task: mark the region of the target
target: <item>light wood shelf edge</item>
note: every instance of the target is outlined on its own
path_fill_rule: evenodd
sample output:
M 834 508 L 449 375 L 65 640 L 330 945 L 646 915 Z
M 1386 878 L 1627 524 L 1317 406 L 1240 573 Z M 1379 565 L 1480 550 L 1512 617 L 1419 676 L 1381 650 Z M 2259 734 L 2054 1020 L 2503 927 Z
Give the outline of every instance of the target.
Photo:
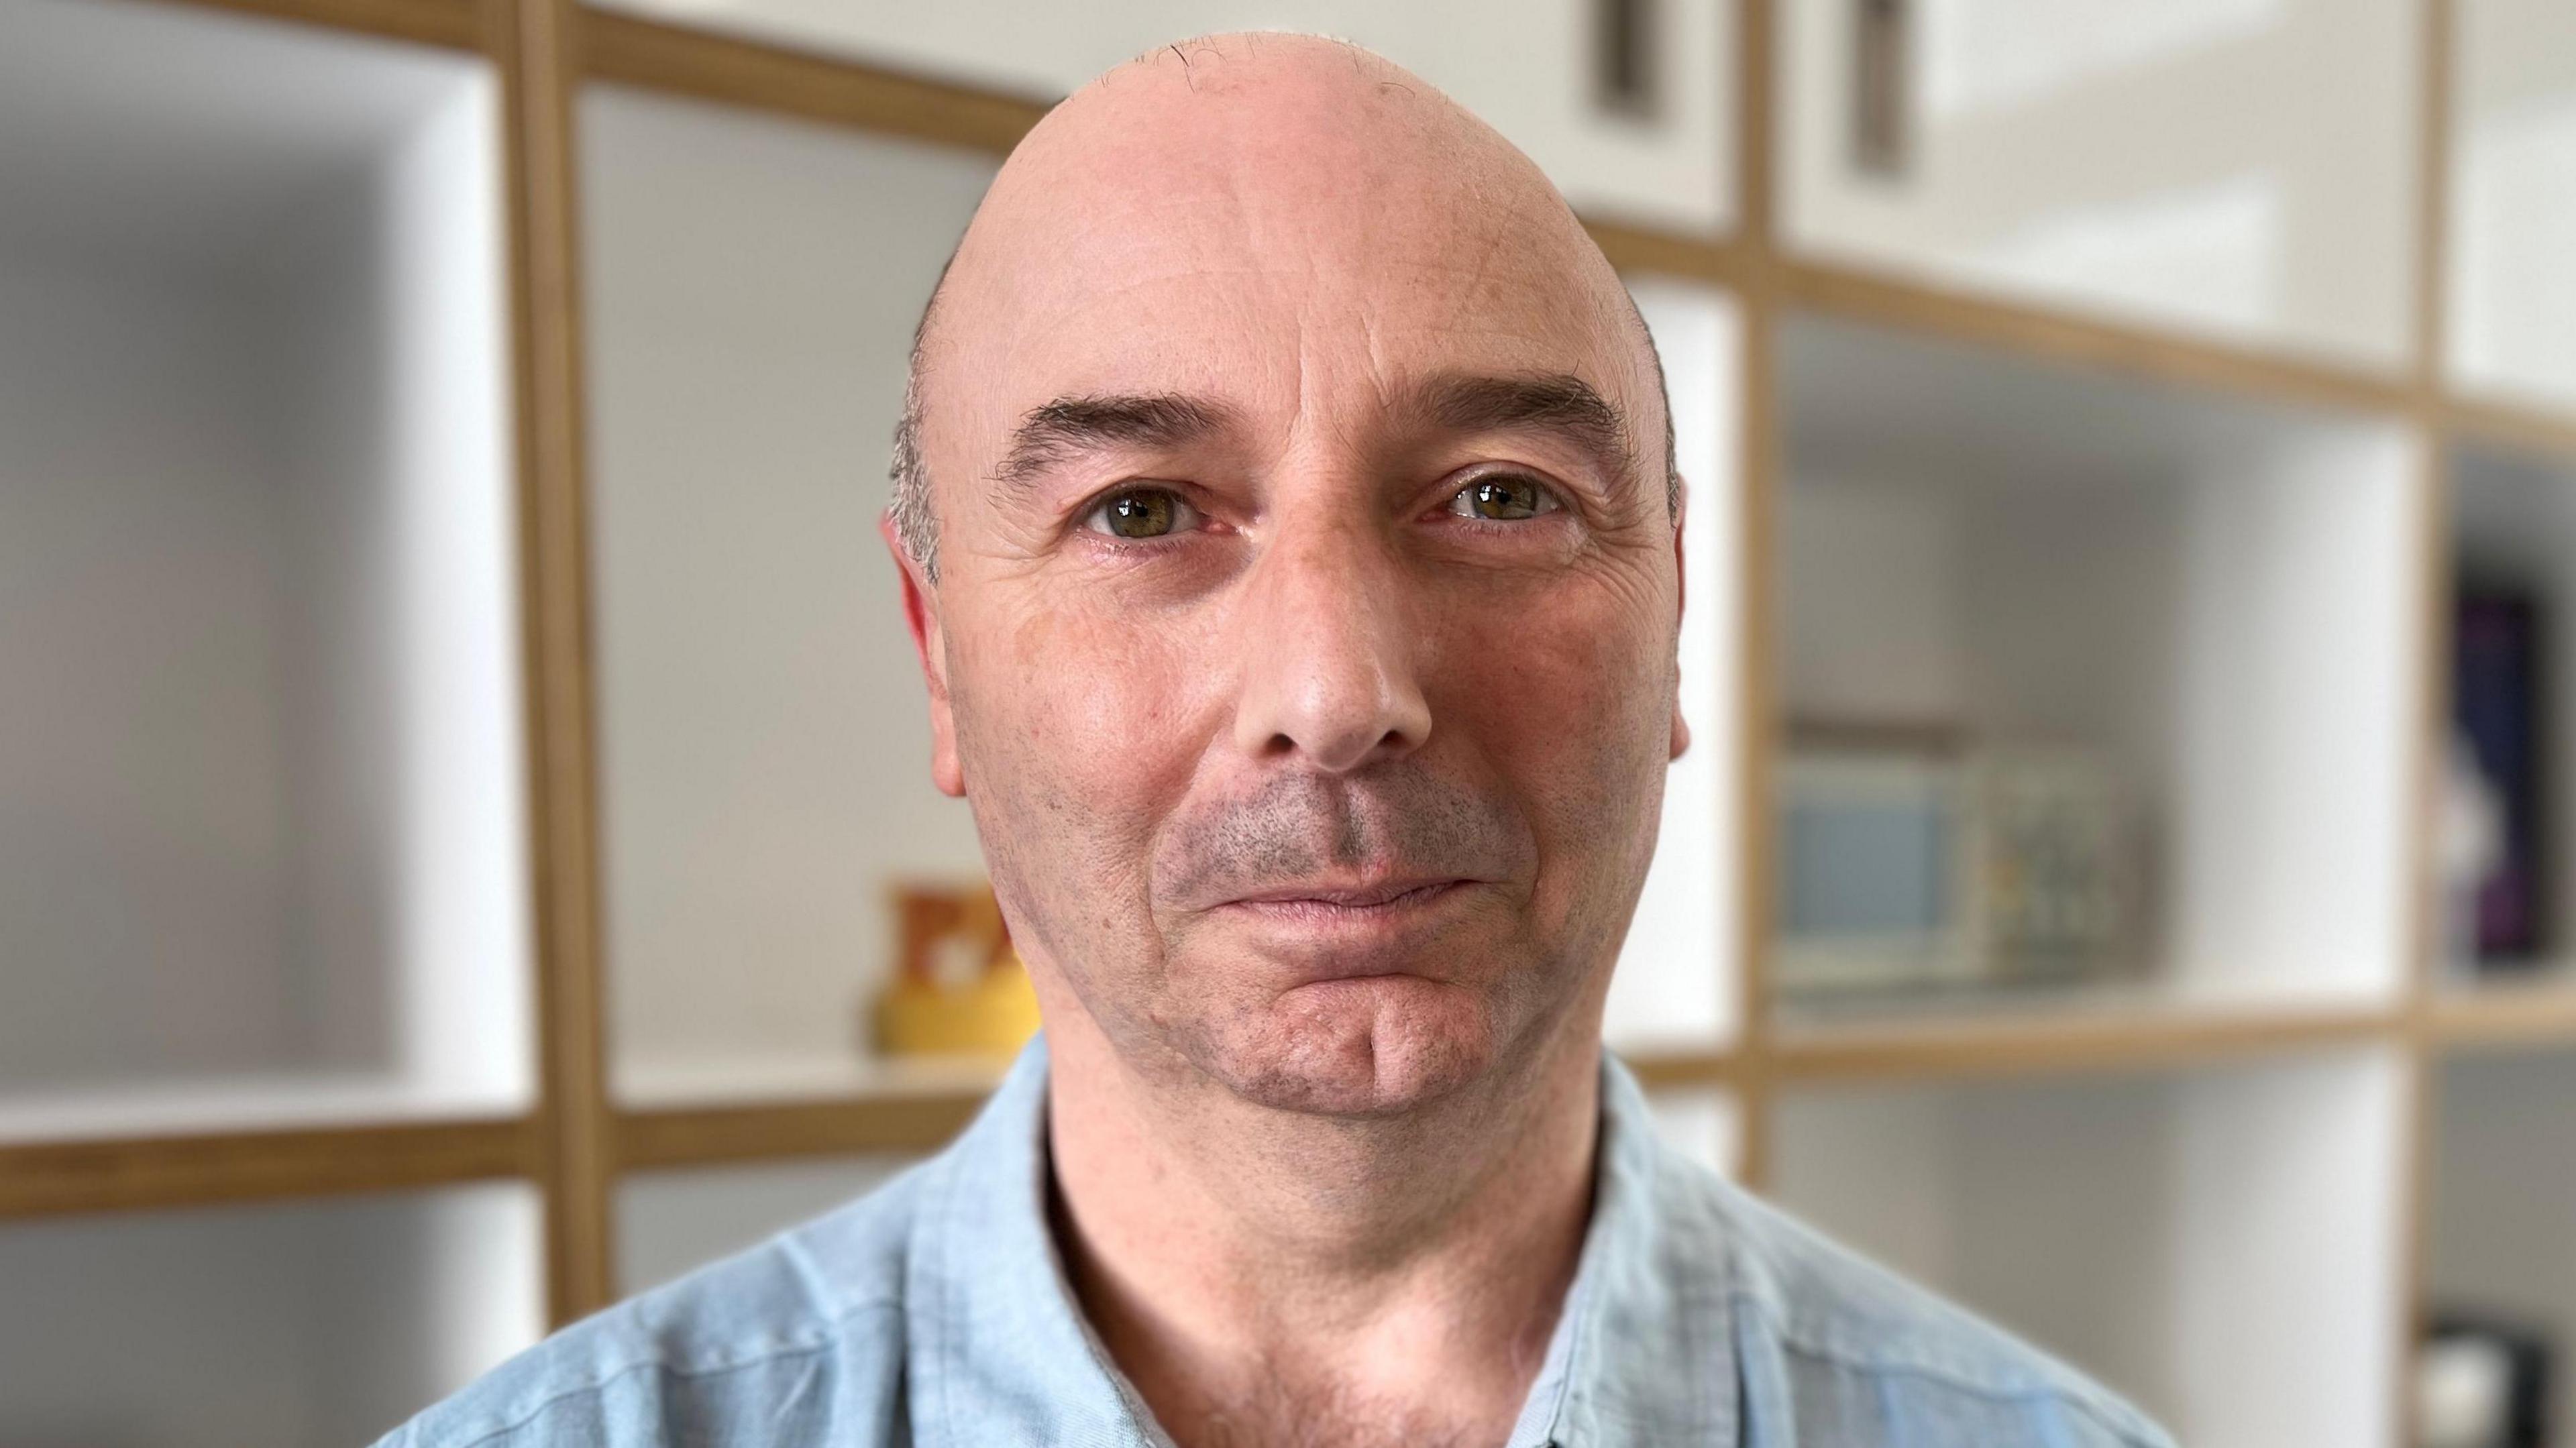
M 1782 1081 L 1804 1085 L 1891 1080 L 1951 1081 L 2027 1077 L 2062 1078 L 2113 1072 L 2166 1071 L 2237 1059 L 2252 1059 L 2360 1044 L 2402 1045 L 2408 1037 L 2402 1009 L 2211 1010 L 2079 1014 L 1842 1025 L 1785 1025 L 1774 1029 L 1770 1068 Z
M 2576 1050 L 2576 985 L 2555 982 L 2546 984 L 2442 988 L 2433 993 L 2427 1013 L 2428 1036 L 2443 1051 L 2556 1047 Z
M 617 1171 L 627 1172 L 841 1154 L 932 1152 L 947 1144 L 979 1111 L 990 1093 L 984 1088 L 962 1087 L 952 1090 L 907 1092 L 827 1100 L 692 1107 L 625 1108 L 615 1112 L 610 1136 Z
M 2364 412 L 2399 414 L 2411 407 L 2415 394 L 2403 378 L 2171 332 L 1914 280 L 1880 269 L 1791 256 L 1777 267 L 1783 299 L 1799 308 L 1940 338 L 1980 344 L 2045 362 L 2072 365 L 2239 396 Z
M 2490 401 L 2453 395 L 2445 398 L 2438 412 L 2445 440 L 2544 456 L 2563 463 L 2576 463 L 2576 412 L 2558 415 L 2531 405 Z
M 537 1168 L 536 1132 L 525 1118 L 234 1131 L 194 1135 L 0 1145 L 0 1219 L 322 1196 L 455 1185 L 478 1181 L 532 1176 Z
M 593 6 L 580 10 L 580 59 L 586 77 L 855 129 L 1004 154 L 1043 116 L 1053 102 L 928 78 L 846 59 L 650 21 Z
M 479 50 L 484 42 L 479 0 L 160 0 L 193 8 L 208 9 L 463 50 Z

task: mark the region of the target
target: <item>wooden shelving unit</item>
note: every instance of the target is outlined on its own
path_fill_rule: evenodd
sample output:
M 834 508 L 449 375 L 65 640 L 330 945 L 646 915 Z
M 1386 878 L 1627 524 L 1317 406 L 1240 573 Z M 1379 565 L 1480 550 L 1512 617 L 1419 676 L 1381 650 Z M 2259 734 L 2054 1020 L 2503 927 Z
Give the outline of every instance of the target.
M 2337 11 L 2389 72 L 2413 141 L 2366 206 L 2382 252 L 2363 269 L 2400 293 L 2343 337 L 2316 298 L 2158 312 L 2154 294 L 2100 282 L 2093 253 L 1976 249 L 1937 208 L 1888 220 L 1888 246 L 1918 225 L 1940 232 L 1909 262 L 1867 234 L 1869 197 L 1820 196 L 1803 0 L 1711 0 L 1705 45 L 1673 53 L 1707 131 L 1660 149 L 1616 130 L 1531 145 L 1545 163 L 1607 178 L 1577 201 L 1638 290 L 1675 382 L 1695 527 L 1685 639 L 1697 747 L 1614 999 L 1613 1035 L 1696 1149 L 2151 1399 L 2187 1440 L 2395 1445 L 2407 1410 L 2403 1353 L 2432 1292 L 2493 1263 L 2436 1238 L 2438 1178 L 2464 1152 L 2486 1180 L 2458 1221 L 2506 1216 L 2521 1139 L 2478 1114 L 2549 1091 L 2576 1063 L 2576 987 L 2454 985 L 2438 966 L 2430 822 L 2447 713 L 2447 588 L 2476 457 L 2529 458 L 2566 482 L 2576 518 L 2576 395 L 2545 376 L 2513 386 L 2516 346 L 2454 357 L 2457 306 L 2494 305 L 2452 231 L 2453 116 L 2520 0 L 2372 0 Z M 99 721 L 175 707 L 134 693 L 196 650 L 320 650 L 274 697 L 312 701 L 297 770 L 365 761 L 369 722 L 396 718 L 429 686 L 476 680 L 479 710 L 402 757 L 444 787 L 386 805 L 242 756 L 180 761 L 202 781 L 271 783 L 277 879 L 258 885 L 310 912 L 377 853 L 408 919 L 479 920 L 482 934 L 311 954 L 284 973 L 260 950 L 201 966 L 232 997 L 329 998 L 366 1026 L 303 1036 L 130 1036 L 37 1063 L 80 1036 L 0 989 L 0 1262 L 17 1252 L 100 1263 L 146 1239 L 177 1256 L 258 1250 L 287 1224 L 528 1298 L 468 1312 L 430 1380 L 353 1367 L 342 1418 L 294 1419 L 265 1441 L 326 1441 L 407 1393 L 435 1393 L 538 1331 L 933 1151 L 973 1115 L 986 1083 L 902 1077 L 854 1059 L 876 874 L 976 866 L 971 827 L 918 776 L 901 636 L 853 633 L 848 619 L 891 614 L 868 481 L 891 424 L 913 314 L 999 156 L 1045 112 L 1028 68 L 967 83 L 742 6 L 729 33 L 567 0 L 9 0 L 0 12 L 0 188 L 27 184 L 10 108 L 49 105 L 78 146 L 36 161 L 140 194 L 208 162 L 190 135 L 224 137 L 248 170 L 312 181 L 277 190 L 270 215 L 110 207 L 37 237 L 0 222 L 0 309 L 56 256 L 150 233 L 164 248 L 94 257 L 91 291 L 111 311 L 124 285 L 162 297 L 242 269 L 281 225 L 362 258 L 356 238 L 447 228 L 451 257 L 396 247 L 342 283 L 387 330 L 333 341 L 334 313 L 279 338 L 266 372 L 206 361 L 237 316 L 210 300 L 165 394 L 220 380 L 309 423 L 365 376 L 311 360 L 377 347 L 454 370 L 430 401 L 379 399 L 390 462 L 363 439 L 264 435 L 239 443 L 242 475 L 329 458 L 313 497 L 259 505 L 362 530 L 368 509 L 445 522 L 442 559 L 389 561 L 472 594 L 393 600 L 386 634 L 438 652 L 421 673 L 335 675 L 333 645 L 298 618 L 370 625 L 367 579 L 240 539 L 236 557 L 164 561 L 152 620 L 229 613 L 223 586 L 285 599 L 271 634 L 191 641 L 64 705 L 54 733 L 75 744 Z M 1818 471 L 1842 467 L 1815 348 L 1901 360 L 1876 381 L 1943 433 L 1984 416 L 1988 470 L 2036 497 L 2046 467 L 2130 449 L 2140 516 L 2176 518 L 2220 490 L 2147 444 L 2219 418 L 2216 435 L 2357 440 L 2369 533 L 2306 571 L 2348 591 L 2301 595 L 2286 618 L 2354 602 L 2382 611 L 2360 700 L 2386 749 L 2343 775 L 2368 808 L 2356 901 L 2289 870 L 2270 899 L 2361 943 L 2345 956 L 2284 965 L 2277 920 L 2236 955 L 2175 953 L 2173 977 L 2209 986 L 1814 1018 L 1774 998 L 1772 788 L 1788 719 L 1800 711 L 1787 643 L 1812 615 L 1783 555 Z M 356 110 L 181 98 L 91 145 L 54 91 L 10 89 L 9 35 L 72 35 L 131 70 L 80 87 L 145 87 L 171 68 L 375 77 Z M 1984 1187 L 1951 1171 L 1901 1220 L 1850 1210 L 1854 1185 L 1947 1141 L 2002 1173 Z M 2243 1277 L 2176 1268 L 2151 1315 L 2192 1345 L 2084 1302 L 2122 1300 L 2118 1267 L 2084 1254 L 2127 1239 Z M 2047 1215 L 2053 1141 L 2154 1201 L 2085 1228 Z M 2092 399 L 2052 453 L 2022 451 L 1979 398 Z M 2283 1195 L 2262 1215 L 2371 1204 L 2337 1232 L 2230 1234 L 2229 1183 Z M 48 1010 L 79 971 L 176 967 L 0 933 L 13 959 L 66 972 L 26 990 Z M 165 1417 L 83 1418 L 76 1373 L 25 1426 L 168 1437 Z M 81 778 L 0 740 L 0 803 Z M 0 826 L 0 903 L 59 861 Z M 2265 1401 L 2267 1371 L 2331 1338 L 2331 1376 Z M 1970 161 L 1998 142 L 1991 97 L 1954 101 Z M 417 435 L 475 436 L 489 455 L 409 458 Z M 348 238 L 297 210 L 356 186 Z M 300 1291 L 315 1328 L 338 1292 L 324 1263 Z M 28 467 L 0 424 L 0 510 Z M 121 521 L 66 513 L 54 554 Z M 116 405 L 58 367 L 59 408 Z M 403 875 L 400 862 L 474 858 L 483 875 Z M 405 617 L 466 617 L 482 632 L 403 633 Z M 2025 1271 L 1992 1239 L 2018 1224 L 2038 1243 Z M 2281 483 L 2277 516 L 2306 516 L 2314 480 Z M 183 467 L 135 506 L 156 509 L 199 480 Z M 0 381 L 31 353 L 0 324 Z M 1959 397 L 1921 401 L 1926 377 L 1970 379 Z M 117 602 L 110 568 L 68 604 Z M 169 930 L 202 937 L 204 920 L 172 903 Z M 80 464 L 157 477 L 127 453 Z

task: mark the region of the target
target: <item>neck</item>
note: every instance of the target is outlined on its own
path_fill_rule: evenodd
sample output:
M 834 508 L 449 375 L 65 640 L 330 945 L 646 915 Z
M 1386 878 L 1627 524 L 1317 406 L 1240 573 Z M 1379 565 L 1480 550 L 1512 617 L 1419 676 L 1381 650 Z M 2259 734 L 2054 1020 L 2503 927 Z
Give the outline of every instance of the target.
M 1535 1059 L 1403 1116 L 1351 1121 L 1250 1105 L 1216 1085 L 1147 1078 L 1132 1071 L 1080 1013 L 1050 1027 L 1050 1126 L 1058 1236 L 1083 1306 L 1111 1354 L 1182 1445 L 1349 1441 L 1502 1442 L 1536 1374 L 1574 1272 L 1589 1211 L 1598 1110 L 1599 1046 L 1592 1032 L 1574 1031 Z

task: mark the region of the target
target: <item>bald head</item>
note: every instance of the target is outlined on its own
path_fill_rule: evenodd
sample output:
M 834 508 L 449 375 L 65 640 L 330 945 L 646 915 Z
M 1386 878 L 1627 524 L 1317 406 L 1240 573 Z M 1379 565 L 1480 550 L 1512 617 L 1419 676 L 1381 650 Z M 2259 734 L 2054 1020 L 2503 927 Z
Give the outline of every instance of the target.
M 1456 323 L 1473 327 L 1479 304 L 1509 290 L 1539 293 L 1616 335 L 1644 384 L 1621 425 L 1642 428 L 1671 515 L 1680 505 L 1669 406 L 1651 338 L 1615 273 L 1543 173 L 1493 129 L 1412 73 L 1347 42 L 1300 35 L 1243 32 L 1165 45 L 1107 73 L 1053 109 L 1012 152 L 980 206 L 919 324 L 892 462 L 892 521 L 907 553 L 937 579 L 940 511 L 931 480 L 994 461 L 974 444 L 950 379 L 971 378 L 1090 305 L 1113 305 L 1118 278 L 1251 275 L 1336 266 L 1362 274 L 1435 270 L 1453 293 Z M 1373 320 L 1363 310 L 1339 317 L 1317 308 L 1304 326 L 1366 328 Z

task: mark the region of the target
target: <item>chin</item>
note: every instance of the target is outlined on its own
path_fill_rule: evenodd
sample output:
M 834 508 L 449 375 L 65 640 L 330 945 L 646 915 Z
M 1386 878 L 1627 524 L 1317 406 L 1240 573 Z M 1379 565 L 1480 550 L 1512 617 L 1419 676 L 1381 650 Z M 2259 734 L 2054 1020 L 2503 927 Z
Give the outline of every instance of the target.
M 1485 1002 L 1471 989 L 1413 976 L 1391 975 L 1317 982 L 1288 991 L 1257 1011 L 1232 1018 L 1205 1031 L 1187 1052 L 1201 1068 L 1242 1099 L 1273 1109 L 1326 1116 L 1379 1117 L 1402 1115 L 1442 1099 L 1483 1075 L 1496 1058 L 1496 1034 Z

